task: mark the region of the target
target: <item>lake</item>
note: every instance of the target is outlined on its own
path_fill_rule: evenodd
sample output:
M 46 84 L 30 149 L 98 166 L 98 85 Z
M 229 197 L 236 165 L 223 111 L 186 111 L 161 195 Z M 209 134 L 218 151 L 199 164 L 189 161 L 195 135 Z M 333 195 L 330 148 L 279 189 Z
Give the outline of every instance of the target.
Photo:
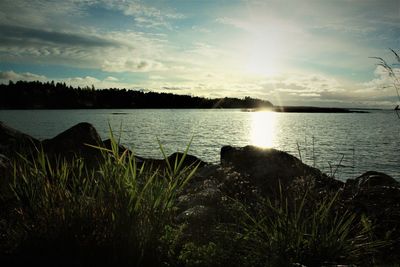
M 157 140 L 158 138 L 168 154 L 178 150 L 182 152 L 193 138 L 189 153 L 195 155 L 208 162 L 218 163 L 220 148 L 225 145 L 234 145 L 238 146 L 253 145 L 276 148 L 293 154 L 311 166 L 315 166 L 329 174 L 335 173 L 336 177 L 343 179 L 354 177 L 368 170 L 374 170 L 384 172 L 400 180 L 400 121 L 393 111 L 371 111 L 371 113 L 285 113 L 263 112 L 244 112 L 240 110 L 198 110 L 194 109 L 146 110 L 0 110 L 0 120 L 17 129 L 40 139 L 50 138 L 80 122 L 88 122 L 94 125 L 103 139 L 109 138 L 109 125 L 115 134 L 120 137 L 122 143 L 135 151 L 138 156 L 161 158 L 161 154 Z

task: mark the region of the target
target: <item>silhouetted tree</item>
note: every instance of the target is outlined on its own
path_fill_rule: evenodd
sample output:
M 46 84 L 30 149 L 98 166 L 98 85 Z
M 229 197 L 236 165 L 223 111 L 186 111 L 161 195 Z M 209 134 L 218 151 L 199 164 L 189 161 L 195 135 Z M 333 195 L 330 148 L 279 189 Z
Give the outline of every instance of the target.
M 243 99 L 225 97 L 213 99 L 193 96 L 189 95 L 179 95 L 167 93 L 145 92 L 142 90 L 132 90 L 111 88 L 107 89 L 96 90 L 94 85 L 82 88 L 78 86 L 77 88 L 67 87 L 65 83 L 54 83 L 54 81 L 44 83 L 37 81 L 30 82 L 26 81 L 19 81 L 15 83 L 10 81 L 8 85 L 0 84 L 0 109 L 35 109 L 39 108 L 52 109 L 98 108 L 247 108 L 272 107 L 272 104 L 268 101 L 252 98 L 247 96 Z

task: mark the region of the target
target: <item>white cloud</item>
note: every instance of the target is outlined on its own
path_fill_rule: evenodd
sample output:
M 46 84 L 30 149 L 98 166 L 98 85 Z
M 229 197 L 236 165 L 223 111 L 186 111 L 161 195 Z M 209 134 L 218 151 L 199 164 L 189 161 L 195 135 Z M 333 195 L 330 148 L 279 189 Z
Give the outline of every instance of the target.
M 207 28 L 195 25 L 193 27 L 192 25 L 192 30 L 196 32 L 205 33 L 211 33 L 211 30 Z
M 16 81 L 22 80 L 29 81 L 44 81 L 48 79 L 44 76 L 43 75 L 39 75 L 28 72 L 21 73 L 17 73 L 13 71 L 0 71 L 0 83 L 8 83 L 10 80 L 15 82 Z
M 186 18 L 183 14 L 179 13 L 174 10 L 169 8 L 161 9 L 149 5 L 143 1 L 138 0 L 128 1 L 114 1 L 106 0 L 103 1 L 108 8 L 116 10 L 121 11 L 124 15 L 133 17 L 138 26 L 146 28 L 163 28 L 172 29 L 171 20 L 176 20 Z
M 109 77 L 106 77 L 105 81 L 115 82 L 119 81 L 119 79 L 111 76 L 107 76 Z

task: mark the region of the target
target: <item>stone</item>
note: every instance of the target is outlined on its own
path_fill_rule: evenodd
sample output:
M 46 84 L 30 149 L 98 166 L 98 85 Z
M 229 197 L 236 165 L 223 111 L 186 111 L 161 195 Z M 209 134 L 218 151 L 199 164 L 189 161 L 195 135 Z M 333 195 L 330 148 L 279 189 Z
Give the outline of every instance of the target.
M 364 214 L 374 223 L 374 233 L 380 238 L 384 239 L 397 240 L 385 249 L 387 254 L 396 253 L 400 250 L 400 226 L 400 183 L 393 178 L 383 173 L 377 172 L 369 171 L 354 179 L 347 180 L 342 195 L 344 206 L 358 214 Z
M 221 166 L 230 166 L 244 176 L 247 176 L 250 182 L 258 188 L 264 196 L 273 196 L 278 194 L 280 190 L 285 190 L 296 183 L 302 183 L 309 187 L 322 191 L 327 190 L 336 190 L 343 186 L 343 182 L 330 178 L 319 170 L 305 164 L 297 158 L 285 152 L 270 148 L 261 148 L 253 146 L 238 147 L 224 146 L 221 150 Z
M 200 159 L 195 156 L 188 154 L 186 154 L 182 166 L 188 167 L 191 166 L 197 166 L 202 167 L 206 165 L 206 163 Z M 176 152 L 168 156 L 168 160 L 172 167 L 174 165 L 175 161 L 180 162 L 184 154 L 180 152 Z
M 29 154 L 30 152 L 37 151 L 40 147 L 40 141 L 30 136 L 8 126 L 2 122 L 0 122 L 0 153 L 8 157 L 12 158 L 17 157 L 18 153 L 23 154 Z
M 185 158 L 181 166 L 181 169 L 186 167 L 189 168 L 198 166 L 199 168 L 203 167 L 207 165 L 208 164 L 195 156 L 188 154 L 186 154 Z M 163 159 L 139 158 L 144 161 L 145 165 L 146 166 L 151 169 L 165 169 L 167 166 L 166 161 L 167 160 Z M 176 152 L 167 157 L 167 159 L 171 167 L 174 168 L 176 160 L 179 163 L 184 154 L 180 152 Z
M 369 171 L 356 178 L 354 182 L 357 184 L 357 187 L 361 188 L 377 186 L 392 186 L 400 184 L 392 177 L 383 173 L 379 172 L 371 171 Z
M 56 156 L 60 156 L 67 159 L 71 159 L 76 156 L 82 157 L 84 159 L 90 161 L 95 161 L 101 159 L 101 150 L 91 146 L 104 147 L 103 143 L 99 135 L 96 130 L 91 124 L 83 122 L 76 125 L 70 128 L 51 139 L 47 139 L 42 142 L 44 151 L 52 155 Z

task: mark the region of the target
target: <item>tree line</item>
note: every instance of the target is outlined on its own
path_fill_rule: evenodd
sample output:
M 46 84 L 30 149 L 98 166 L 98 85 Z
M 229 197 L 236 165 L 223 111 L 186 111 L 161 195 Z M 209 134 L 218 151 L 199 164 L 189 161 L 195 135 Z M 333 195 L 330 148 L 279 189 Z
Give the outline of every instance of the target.
M 22 81 L 14 82 L 10 80 L 8 84 L 0 84 L 0 109 L 75 109 L 140 108 L 257 108 L 264 107 L 266 108 L 274 106 L 269 101 L 248 97 L 242 99 L 225 97 L 226 98 L 207 98 L 188 95 L 180 95 L 169 93 L 145 92 L 142 90 L 132 90 L 112 88 L 108 89 L 97 89 L 93 86 L 83 88 L 79 87 L 75 88 L 59 82 Z

